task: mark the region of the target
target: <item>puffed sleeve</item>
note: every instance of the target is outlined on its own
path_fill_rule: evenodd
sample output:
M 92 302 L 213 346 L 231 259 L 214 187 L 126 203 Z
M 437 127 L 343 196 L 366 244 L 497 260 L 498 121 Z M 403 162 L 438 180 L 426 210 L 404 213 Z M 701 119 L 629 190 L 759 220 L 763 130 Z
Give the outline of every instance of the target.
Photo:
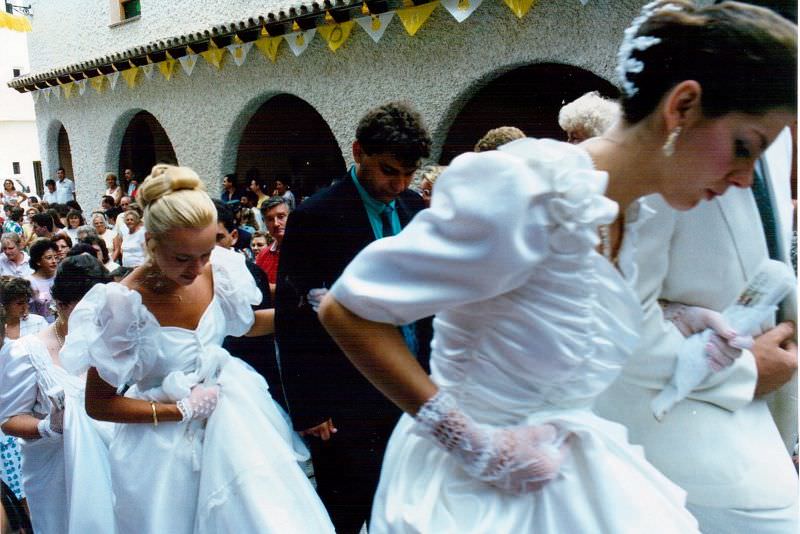
M 458 156 L 438 180 L 430 209 L 422 211 L 396 236 L 375 241 L 357 255 L 331 289 L 336 299 L 356 314 L 371 320 L 395 324 L 405 324 L 461 304 L 480 301 L 506 292 L 524 283 L 531 270 L 548 252 L 548 213 L 540 197 L 549 187 L 523 159 L 498 152 Z
M 247 267 L 243 255 L 221 247 L 216 247 L 212 254 L 211 260 L 214 278 L 215 294 L 218 298 L 226 320 L 226 334 L 231 336 L 238 337 L 243 335 L 249 331 L 253 324 L 254 318 L 252 307 L 261 303 L 262 295 Z
M 7 345 L 0 350 L 0 424 L 5 423 L 10 417 L 21 414 L 33 414 L 34 406 L 37 402 L 38 389 L 36 371 L 25 351 L 11 351 L 12 345 Z
M 127 384 L 136 383 L 148 374 L 160 357 L 160 328 L 155 318 L 142 303 L 140 294 L 118 283 L 96 284 L 76 306 L 70 315 L 68 334 L 60 355 L 63 367 L 72 374 L 81 374 L 89 367 L 95 367 L 103 380 L 120 390 Z

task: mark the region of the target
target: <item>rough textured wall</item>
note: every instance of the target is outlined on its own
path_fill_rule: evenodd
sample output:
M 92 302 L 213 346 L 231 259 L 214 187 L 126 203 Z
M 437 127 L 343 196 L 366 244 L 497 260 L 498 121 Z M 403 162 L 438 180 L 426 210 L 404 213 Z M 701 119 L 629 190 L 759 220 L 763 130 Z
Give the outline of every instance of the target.
M 434 135 L 435 157 L 450 125 L 465 102 L 493 78 L 513 68 L 532 63 L 551 62 L 571 64 L 612 80 L 616 50 L 624 30 L 644 1 L 591 0 L 585 7 L 578 1 L 541 1 L 520 21 L 498 0 L 488 0 L 468 19 L 459 25 L 441 5 L 415 37 L 408 36 L 396 16 L 378 45 L 358 26 L 350 39 L 335 55 L 318 35 L 303 55 L 296 58 L 284 43 L 274 65 L 254 48 L 243 67 L 237 67 L 229 59 L 220 72 L 200 59 L 191 78 L 180 72 L 168 83 L 158 74 L 130 90 L 121 79 L 115 91 L 98 95 L 89 87 L 85 97 L 46 103 L 40 98 L 37 111 L 45 174 L 52 176 L 57 166 L 56 136 L 61 123 L 69 134 L 80 202 L 93 206 L 103 188 L 102 177 L 105 170 L 116 169 L 120 143 L 129 119 L 140 109 L 155 115 L 172 141 L 179 163 L 193 167 L 208 180 L 212 191 L 217 191 L 221 175 L 234 168 L 239 137 L 250 116 L 271 96 L 285 91 L 307 100 L 329 124 L 348 162 L 355 122 L 369 108 L 391 99 L 406 98 L 420 109 Z M 32 42 L 32 56 L 54 53 Z

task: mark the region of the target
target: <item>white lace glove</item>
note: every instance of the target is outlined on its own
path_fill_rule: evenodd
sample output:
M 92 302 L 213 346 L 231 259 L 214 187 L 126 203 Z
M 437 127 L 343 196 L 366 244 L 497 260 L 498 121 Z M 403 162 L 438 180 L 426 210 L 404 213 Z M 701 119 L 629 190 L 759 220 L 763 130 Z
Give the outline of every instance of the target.
M 510 493 L 519 494 L 534 491 L 556 477 L 567 452 L 564 433 L 552 424 L 507 427 L 500 428 L 478 423 L 460 410 L 451 396 L 441 390 L 421 407 L 415 418 L 417 424 L 414 431 L 418 434 L 434 440 L 436 444 L 454 456 L 469 475 Z
M 43 419 L 38 422 L 37 429 L 42 439 L 49 440 L 60 439 L 63 433 L 63 421 L 64 413 L 62 409 L 49 414 Z
M 324 297 L 328 292 L 328 288 L 317 288 L 309 290 L 309 291 L 306 297 L 307 302 L 309 303 L 314 311 L 318 313 L 320 305 Z
M 744 349 L 751 349 L 754 343 L 753 336 L 739 336 L 736 331 L 731 328 L 721 313 L 705 308 L 697 306 L 690 306 L 673 302 L 661 301 L 665 319 L 671 321 L 685 337 L 710 329 L 713 330 L 705 347 L 710 368 L 716 373 L 730 366 L 739 357 Z
M 205 419 L 209 417 L 216 407 L 219 395 L 219 386 L 210 386 L 196 385 L 191 390 L 189 396 L 177 402 L 177 406 L 182 415 L 181 421 L 196 420 Z

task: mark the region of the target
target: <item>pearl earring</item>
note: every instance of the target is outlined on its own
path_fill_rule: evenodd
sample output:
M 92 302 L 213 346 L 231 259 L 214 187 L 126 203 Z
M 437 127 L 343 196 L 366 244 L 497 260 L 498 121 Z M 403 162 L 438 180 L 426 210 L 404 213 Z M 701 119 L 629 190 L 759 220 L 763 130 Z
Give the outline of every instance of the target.
M 674 154 L 675 150 L 675 146 L 677 139 L 681 132 L 681 126 L 676 126 L 669 134 L 666 141 L 662 147 L 662 151 L 666 157 L 670 157 Z

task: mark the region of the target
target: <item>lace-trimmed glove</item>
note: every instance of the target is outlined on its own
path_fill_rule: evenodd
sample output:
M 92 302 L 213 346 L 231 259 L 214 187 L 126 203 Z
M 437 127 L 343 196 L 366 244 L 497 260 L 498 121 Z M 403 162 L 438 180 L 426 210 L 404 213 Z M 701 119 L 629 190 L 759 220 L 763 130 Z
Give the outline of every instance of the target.
M 665 319 L 672 322 L 685 337 L 710 329 L 712 331 L 705 348 L 710 367 L 713 371 L 718 372 L 733 364 L 736 359 L 741 356 L 742 350 L 752 348 L 754 341 L 752 336 L 739 336 L 735 330 L 730 327 L 722 314 L 709 309 L 697 306 L 690 306 L 673 302 L 661 301 Z
M 42 439 L 48 440 L 59 439 L 62 437 L 63 431 L 63 421 L 64 413 L 62 409 L 49 414 L 43 419 L 38 422 L 37 429 Z
M 441 390 L 421 407 L 415 418 L 417 424 L 414 431 L 418 434 L 434 440 L 436 444 L 454 456 L 468 474 L 509 493 L 520 494 L 537 490 L 556 477 L 567 452 L 564 434 L 551 424 L 497 428 L 478 423 L 459 409 L 451 396 Z
M 219 386 L 210 386 L 196 385 L 191 390 L 190 394 L 185 398 L 178 401 L 177 406 L 182 415 L 181 421 L 196 420 L 200 420 L 208 418 L 217 406 L 219 394 Z
M 306 297 L 307 301 L 312 308 L 314 312 L 318 313 L 320 305 L 324 297 L 328 292 L 328 288 L 317 288 L 309 290 L 309 291 Z

